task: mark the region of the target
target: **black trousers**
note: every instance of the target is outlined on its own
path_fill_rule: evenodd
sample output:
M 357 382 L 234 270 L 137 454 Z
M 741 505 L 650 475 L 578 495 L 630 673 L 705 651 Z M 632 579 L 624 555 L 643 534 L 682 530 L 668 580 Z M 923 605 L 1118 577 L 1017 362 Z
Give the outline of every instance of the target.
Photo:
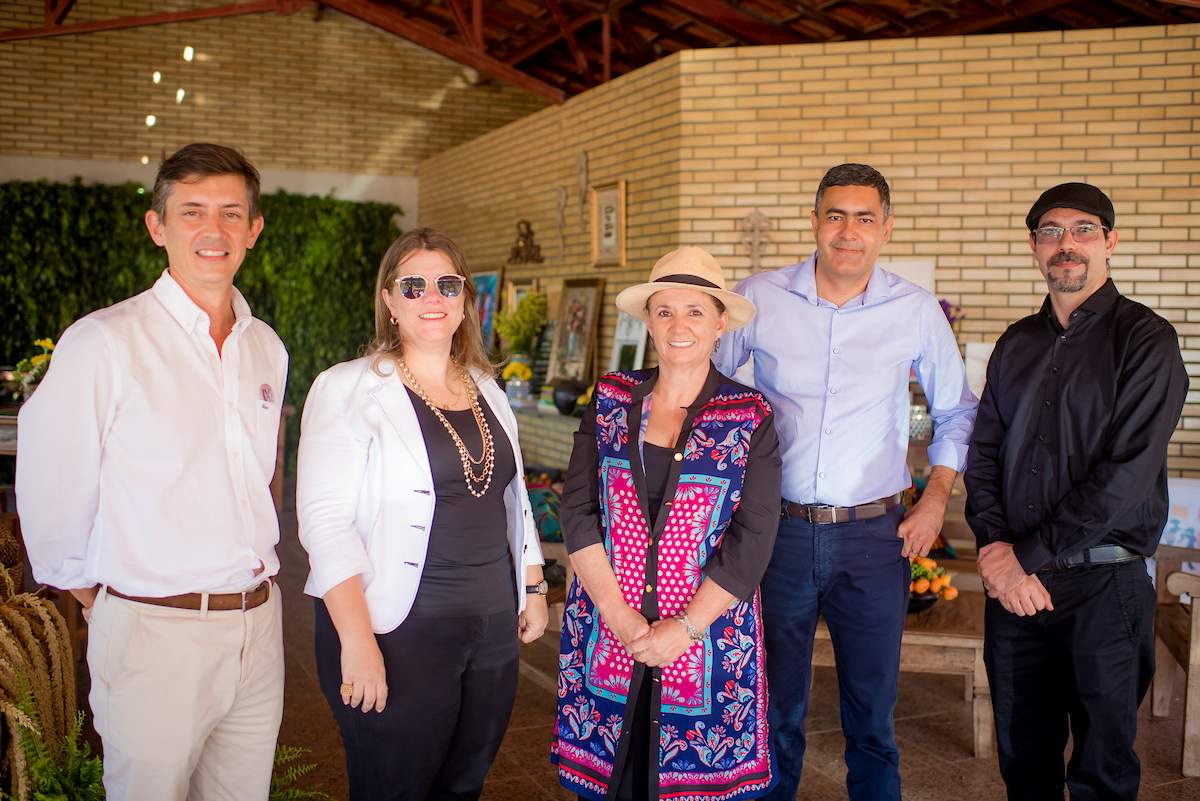
M 376 637 L 384 658 L 389 693 L 384 713 L 366 712 L 343 705 L 339 693 L 341 678 L 339 638 L 323 602 L 317 599 L 315 615 L 316 659 L 320 686 L 340 728 L 346 755 L 350 801 L 457 801 L 478 799 L 510 719 L 517 688 L 519 648 L 515 611 L 472 617 L 409 617 L 394 631 Z
M 1153 678 L 1155 593 L 1143 559 L 1124 563 L 1073 568 L 1037 574 L 1051 595 L 1055 610 L 1021 618 L 1005 611 L 998 601 L 988 599 L 985 612 L 985 659 L 996 721 L 1000 771 L 1006 783 L 1009 799 L 1063 799 L 1064 783 L 1072 801 L 1099 799 L 1137 799 L 1141 767 L 1134 750 L 1138 708 Z M 1063 754 L 1070 730 L 1074 746 L 1064 774 Z

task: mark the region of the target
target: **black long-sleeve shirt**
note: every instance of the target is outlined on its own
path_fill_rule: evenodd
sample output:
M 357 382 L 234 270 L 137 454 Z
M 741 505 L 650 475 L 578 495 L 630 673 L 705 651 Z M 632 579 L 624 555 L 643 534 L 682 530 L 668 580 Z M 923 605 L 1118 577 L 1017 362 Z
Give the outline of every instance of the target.
M 704 572 L 723 589 L 741 599 L 750 598 L 759 584 L 772 555 L 780 512 L 781 458 L 772 412 L 757 428 L 751 437 L 740 502 L 733 514 L 717 551 L 707 562 Z M 597 465 L 599 460 L 595 428 L 595 402 L 588 407 L 574 438 L 573 449 L 565 481 L 561 509 L 561 521 L 565 544 L 570 553 L 603 541 Z M 728 380 L 713 368 L 703 389 L 688 411 L 674 450 L 682 451 L 692 428 L 693 421 L 713 394 L 719 382 Z M 641 402 L 657 380 L 656 372 L 652 378 L 637 386 L 634 392 L 635 406 L 630 415 L 630 450 L 638 449 Z M 680 470 L 679 462 L 673 462 L 666 485 L 653 494 L 665 503 L 673 500 Z M 639 458 L 633 458 L 631 466 L 639 483 L 647 481 Z M 660 529 L 667 514 L 652 515 L 646 510 L 648 520 L 654 517 L 656 531 Z M 656 532 L 653 538 L 657 544 L 659 538 Z
M 1154 552 L 1168 514 L 1166 447 L 1181 413 L 1189 383 L 1174 328 L 1150 309 L 1121 295 L 1110 279 L 1070 315 L 1067 329 L 1059 325 L 1048 298 L 1040 311 L 1013 324 L 998 340 L 987 369 L 987 382 L 980 402 L 964 477 L 968 495 L 966 516 L 980 547 L 997 540 L 1013 543 L 1015 556 L 1028 574 L 1097 545 L 1120 545 L 1148 557 Z

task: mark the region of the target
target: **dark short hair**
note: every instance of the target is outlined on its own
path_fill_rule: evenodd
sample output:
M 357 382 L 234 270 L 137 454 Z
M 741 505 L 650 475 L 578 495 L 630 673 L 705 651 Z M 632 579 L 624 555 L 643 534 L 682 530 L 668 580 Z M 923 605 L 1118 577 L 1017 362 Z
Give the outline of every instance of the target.
M 884 217 L 890 216 L 890 188 L 884 176 L 871 166 L 861 164 L 847 163 L 832 167 L 823 177 L 816 192 L 815 207 L 819 212 L 823 195 L 827 188 L 839 186 L 861 186 L 875 188 L 880 196 Z
M 259 215 L 260 187 L 260 175 L 256 168 L 237 150 L 221 145 L 206 143 L 192 143 L 181 148 L 161 163 L 156 176 L 152 198 L 152 208 L 161 218 L 165 213 L 165 204 L 176 182 L 189 182 L 211 176 L 228 175 L 240 175 L 245 181 L 249 202 L 249 216 L 251 220 Z

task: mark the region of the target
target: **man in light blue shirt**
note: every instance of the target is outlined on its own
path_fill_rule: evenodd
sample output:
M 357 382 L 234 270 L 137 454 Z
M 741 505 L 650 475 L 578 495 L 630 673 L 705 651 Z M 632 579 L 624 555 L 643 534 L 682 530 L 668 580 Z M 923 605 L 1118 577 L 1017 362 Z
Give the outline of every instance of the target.
M 753 355 L 755 384 L 774 404 L 783 460 L 782 512 L 773 558 L 762 583 L 771 708 L 770 723 L 779 767 L 779 782 L 767 799 L 795 799 L 805 751 L 804 718 L 807 710 L 813 643 L 818 614 L 826 619 L 836 657 L 849 796 L 853 801 L 900 798 L 899 762 L 892 717 L 897 692 L 900 646 L 909 595 L 909 557 L 926 556 L 941 528 L 952 484 L 964 465 L 978 401 L 969 390 L 957 342 L 937 300 L 929 292 L 876 266 L 876 256 L 891 234 L 890 192 L 885 178 L 868 165 L 846 164 L 831 169 L 819 184 L 812 220 L 818 251 L 803 263 L 746 278 L 735 290 L 753 300 L 759 312 L 750 324 L 724 337 L 713 361 L 728 376 Z M 907 464 L 910 371 L 915 371 L 930 405 L 936 428 L 928 450 L 932 473 L 922 498 L 906 515 L 898 497 L 912 483 Z

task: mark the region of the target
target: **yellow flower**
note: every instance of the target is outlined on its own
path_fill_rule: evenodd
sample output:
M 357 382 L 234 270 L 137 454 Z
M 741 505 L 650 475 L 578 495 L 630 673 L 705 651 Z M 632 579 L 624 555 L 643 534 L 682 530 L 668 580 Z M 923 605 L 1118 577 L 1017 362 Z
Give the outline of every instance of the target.
M 510 362 L 503 371 L 502 376 L 506 381 L 515 378 L 522 381 L 529 381 L 532 377 L 532 369 L 527 365 L 520 362 Z
M 43 338 L 34 341 L 34 345 L 42 348 L 47 351 L 53 351 L 55 347 L 55 344 L 53 340 L 49 338 Z
M 43 353 L 41 354 L 37 354 L 30 357 L 30 362 L 32 367 L 36 367 L 46 362 L 51 357 L 47 354 Z

